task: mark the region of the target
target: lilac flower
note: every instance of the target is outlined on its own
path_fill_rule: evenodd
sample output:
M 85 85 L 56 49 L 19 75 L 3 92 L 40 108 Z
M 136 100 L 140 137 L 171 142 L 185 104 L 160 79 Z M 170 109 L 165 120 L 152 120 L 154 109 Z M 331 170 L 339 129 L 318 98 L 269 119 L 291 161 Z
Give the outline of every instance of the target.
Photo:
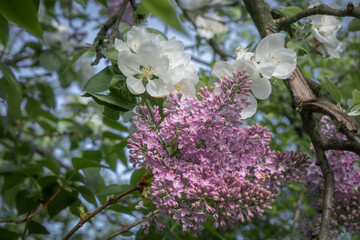
M 266 209 L 271 209 L 271 204 L 279 187 L 297 179 L 307 166 L 308 156 L 291 152 L 281 153 L 270 149 L 269 145 L 271 134 L 267 128 L 259 125 L 240 127 L 243 123 L 241 119 L 242 110 L 251 103 L 247 97 L 250 93 L 250 81 L 245 70 L 233 73 L 233 78 L 226 76 L 210 88 L 201 88 L 196 98 L 179 92 L 175 95 L 171 94 L 168 100 L 172 107 L 160 113 L 159 107 L 155 106 L 151 109 L 141 107 L 139 112 L 135 112 L 134 124 L 138 130 L 128 142 L 128 147 L 130 151 L 130 162 L 142 168 L 151 168 L 155 178 L 148 193 L 153 203 L 163 214 L 170 214 L 182 227 L 184 231 L 190 229 L 194 235 L 198 234 L 204 229 L 203 225 L 209 217 L 214 223 L 214 227 L 229 228 L 234 227 L 239 221 L 248 222 L 256 217 L 260 217 Z M 220 90 L 215 94 L 214 89 Z

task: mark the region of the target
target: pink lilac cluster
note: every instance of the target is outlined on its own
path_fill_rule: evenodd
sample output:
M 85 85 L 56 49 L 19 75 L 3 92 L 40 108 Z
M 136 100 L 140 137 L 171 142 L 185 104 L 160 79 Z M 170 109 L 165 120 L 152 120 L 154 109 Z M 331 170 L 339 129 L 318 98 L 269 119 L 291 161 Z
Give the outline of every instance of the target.
M 233 72 L 233 78 L 226 77 L 215 84 L 215 88 L 202 88 L 195 98 L 180 93 L 170 95 L 171 109 L 163 109 L 163 115 L 159 111 L 159 107 L 155 106 L 151 111 L 145 107 L 141 107 L 134 120 L 137 131 L 129 141 L 128 147 L 130 151 L 130 162 L 142 168 L 151 168 L 154 178 L 149 191 L 153 204 L 164 214 L 169 214 L 182 225 L 184 231 L 190 229 L 195 236 L 204 229 L 203 225 L 208 218 L 212 220 L 215 228 L 232 228 L 239 222 L 249 222 L 255 217 L 261 217 L 265 209 L 271 209 L 270 205 L 273 201 L 279 187 L 298 179 L 309 165 L 307 155 L 287 152 L 272 151 L 269 146 L 271 135 L 268 129 L 257 124 L 240 128 L 243 123 L 241 119 L 241 111 L 251 103 L 248 98 L 251 82 L 244 70 L 237 72 Z M 146 222 L 143 226 L 149 226 L 150 222 Z
M 121 7 L 124 1 L 125 0 L 108 0 L 108 7 L 107 12 L 110 14 L 115 14 Z M 130 25 L 133 25 L 133 21 L 132 17 L 133 13 L 133 9 L 129 1 L 127 5 L 123 16 L 122 17 L 122 22 L 124 22 Z
M 347 231 L 354 234 L 360 233 L 360 168 L 355 164 L 359 159 L 358 155 L 352 152 L 335 150 L 330 150 L 325 152 L 325 153 L 334 173 L 335 181 L 335 186 L 333 200 L 332 219 L 331 217 L 330 235 L 333 237 L 337 236 L 340 232 L 343 225 Z M 307 187 L 308 194 L 312 196 L 312 205 L 319 214 L 312 220 L 314 227 L 311 234 L 316 236 L 320 230 L 322 199 L 322 195 L 324 187 L 323 177 L 320 168 L 316 164 L 316 158 L 314 158 L 306 176 L 301 180 Z M 329 139 L 347 140 L 346 136 L 338 131 L 332 120 L 327 116 L 323 116 L 320 122 L 320 129 L 322 134 Z M 305 229 L 309 229 L 308 225 L 310 221 L 305 221 L 304 225 Z

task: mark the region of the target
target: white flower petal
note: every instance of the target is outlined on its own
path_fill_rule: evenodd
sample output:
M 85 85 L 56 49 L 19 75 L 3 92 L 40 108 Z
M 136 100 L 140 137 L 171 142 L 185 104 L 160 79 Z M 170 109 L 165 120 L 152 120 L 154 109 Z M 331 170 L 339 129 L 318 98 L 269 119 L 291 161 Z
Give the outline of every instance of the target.
M 249 99 L 250 99 L 251 103 L 248 107 L 244 108 L 241 113 L 241 119 L 245 119 L 249 118 L 255 114 L 257 109 L 257 100 L 253 97 L 255 96 L 251 95 L 249 96 L 243 96 L 245 97 Z
M 125 76 L 130 77 L 128 76 L 133 76 L 134 74 L 138 74 L 140 71 L 140 64 L 138 56 L 134 54 L 120 54 L 119 52 L 119 55 L 118 66 L 120 70 Z
M 213 68 L 212 75 L 218 78 L 223 79 L 225 75 L 226 76 L 232 77 L 233 75 L 233 73 L 231 73 L 235 70 L 234 67 L 234 63 L 233 63 L 229 61 L 219 61 L 215 63 Z
M 284 48 L 285 43 L 285 39 L 283 35 L 279 33 L 275 33 L 275 34 L 268 35 L 268 36 L 262 39 L 256 49 L 256 59 L 260 61 L 267 57 L 269 51 L 272 50 Z
M 123 52 L 127 53 L 131 53 L 126 43 L 119 39 L 115 39 L 115 41 L 114 46 L 119 53 L 119 54 Z
M 126 80 L 127 85 L 129 90 L 134 94 L 141 94 L 145 92 L 145 88 L 142 82 L 142 79 L 138 79 L 131 76 L 128 76 Z
M 257 78 L 252 80 L 252 85 L 251 83 L 250 87 L 255 97 L 259 99 L 266 99 L 270 96 L 272 89 L 272 88 L 271 84 L 269 80 L 265 78 Z
M 296 53 L 293 50 L 284 48 L 282 49 L 278 49 L 276 53 L 274 53 L 273 54 L 277 56 L 278 65 L 276 67 L 275 71 L 273 72 L 273 76 L 281 79 L 285 79 L 289 78 L 293 71 L 295 70 L 297 61 Z
M 155 38 L 155 34 L 147 31 L 146 28 L 142 27 L 133 26 L 131 30 L 127 33 L 127 44 L 130 49 L 135 52 L 137 52 L 140 46 L 144 43 L 148 41 L 151 41 L 151 39 Z
M 167 58 L 164 56 L 160 55 L 159 51 L 157 47 L 154 43 L 150 42 L 146 42 L 141 45 L 138 51 L 137 56 L 139 59 L 140 65 L 145 66 L 151 66 L 154 72 L 154 74 L 158 76 L 167 72 L 169 66 L 169 62 Z
M 149 80 L 146 86 L 146 89 L 150 96 L 155 97 L 164 97 L 169 94 L 169 91 L 166 89 L 168 88 L 167 84 L 163 81 L 159 79 L 154 79 L 156 80 Z
M 276 68 L 276 64 L 272 61 L 266 57 L 264 57 L 260 62 L 259 64 L 256 64 L 257 68 L 264 77 L 270 79 L 272 75 Z

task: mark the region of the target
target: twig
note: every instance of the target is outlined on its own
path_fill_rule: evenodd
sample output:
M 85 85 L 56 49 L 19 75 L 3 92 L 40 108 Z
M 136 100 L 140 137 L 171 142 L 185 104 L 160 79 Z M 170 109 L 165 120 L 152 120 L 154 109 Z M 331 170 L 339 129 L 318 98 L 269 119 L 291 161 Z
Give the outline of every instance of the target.
M 122 17 L 125 12 L 125 10 L 128 4 L 129 0 L 124 0 L 120 9 L 118 12 L 118 16 L 113 26 L 112 32 L 110 34 L 108 39 L 110 44 L 113 45 L 114 43 L 114 41 L 117 35 L 118 27 Z
M 29 144 L 35 151 L 41 155 L 48 155 L 49 157 L 54 159 L 55 161 L 59 163 L 59 165 L 67 170 L 73 170 L 73 168 L 65 164 L 59 159 L 55 157 L 51 150 L 50 151 L 39 146 L 33 144 L 29 142 Z
M 339 83 L 350 73 L 354 72 L 358 72 L 360 69 L 360 63 L 359 61 L 356 65 L 347 70 L 341 74 L 336 78 L 335 79 L 335 84 L 338 83 Z
M 102 239 L 103 240 L 108 240 L 113 238 L 123 233 L 127 232 L 132 228 L 143 222 L 145 219 L 153 215 L 155 215 L 160 212 L 159 211 L 158 209 L 148 214 L 144 217 L 129 225 L 125 226 L 123 226 L 120 230 L 115 232 L 108 236 Z
M 136 186 L 118 195 L 113 198 L 111 198 L 101 206 L 94 211 L 79 220 L 79 221 L 66 235 L 63 239 L 63 240 L 67 240 L 68 239 L 80 228 L 88 221 L 93 217 L 109 206 L 116 203 L 119 199 L 133 192 L 141 189 L 142 186 L 139 182 Z
M 102 27 L 98 33 L 95 39 L 95 41 L 98 40 L 98 43 L 96 47 L 96 58 L 91 64 L 91 66 L 97 65 L 99 62 L 104 56 L 102 52 L 104 45 L 103 46 L 104 39 L 106 36 L 108 29 L 109 29 L 113 26 L 116 21 L 120 21 L 125 11 L 125 7 L 124 9 L 123 6 L 127 7 L 126 6 L 128 2 L 128 0 L 125 0 L 122 6 L 118 11 L 117 13 L 110 17 Z M 126 5 L 125 3 L 126 1 Z
M 349 2 L 346 9 L 336 9 L 324 4 L 314 6 L 314 7 L 304 10 L 292 16 L 286 18 L 282 18 L 278 20 L 276 20 L 275 28 L 279 30 L 286 26 L 296 22 L 303 18 L 318 14 L 325 15 L 329 15 L 341 17 L 350 16 L 355 17 L 360 19 L 360 7 L 355 8 L 352 2 Z
M 26 240 L 26 233 L 31 221 L 31 219 L 28 219 L 25 226 L 22 236 L 22 240 Z
M 12 222 L 17 223 L 19 224 L 31 219 L 33 217 L 38 214 L 48 206 L 56 197 L 61 191 L 63 188 L 64 187 L 60 186 L 51 198 L 44 204 L 34 212 L 31 214 L 19 219 L 4 220 L 0 221 L 0 223 L 7 223 Z
M 297 227 L 296 229 L 296 224 L 299 220 L 300 216 L 300 211 L 299 206 L 301 203 L 304 195 L 304 191 L 302 191 L 296 203 L 296 209 L 294 217 L 294 221 L 291 232 L 291 239 L 294 240 L 295 240 L 296 231 Z
M 192 56 L 191 55 L 191 60 L 193 60 L 199 63 L 209 66 L 211 66 L 211 64 L 199 58 Z

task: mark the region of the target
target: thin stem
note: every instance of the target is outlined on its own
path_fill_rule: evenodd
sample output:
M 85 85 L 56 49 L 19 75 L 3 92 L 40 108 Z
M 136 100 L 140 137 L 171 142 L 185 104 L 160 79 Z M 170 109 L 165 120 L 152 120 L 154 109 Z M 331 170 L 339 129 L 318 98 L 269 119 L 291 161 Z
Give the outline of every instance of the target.
M 95 41 L 98 40 L 98 43 L 96 47 L 96 59 L 90 64 L 93 66 L 98 64 L 99 62 L 104 56 L 102 52 L 104 45 L 104 40 L 106 36 L 108 29 L 109 29 L 117 22 L 121 21 L 121 19 L 125 11 L 125 8 L 128 2 L 128 0 L 125 0 L 122 6 L 118 11 L 117 13 L 110 17 L 102 27 L 98 33 L 96 39 L 95 37 Z
M 103 210 L 109 206 L 114 204 L 121 198 L 133 192 L 141 189 L 141 184 L 138 183 L 136 186 L 118 195 L 113 198 L 111 198 L 101 206 L 91 213 L 87 215 L 86 216 L 86 217 L 80 219 L 78 223 L 69 231 L 63 239 L 64 240 L 68 239 L 80 228 L 88 221 Z
M 350 16 L 355 17 L 360 19 L 360 7 L 358 7 L 354 8 L 353 2 L 349 2 L 346 9 L 336 9 L 324 4 L 314 6 L 314 7 L 304 10 L 292 16 L 286 18 L 282 18 L 276 21 L 275 28 L 277 28 L 277 30 L 281 30 L 284 27 L 291 24 L 296 22 L 303 18 L 318 14 L 325 15 L 329 15 L 341 17 Z
M 152 212 L 146 215 L 146 216 L 131 224 L 126 226 L 124 226 L 119 230 L 104 238 L 101 240 L 108 240 L 113 238 L 123 233 L 127 232 L 132 228 L 138 225 L 144 221 L 145 221 L 145 219 L 153 215 L 157 215 L 155 214 L 159 213 L 159 210 L 156 210 Z
M 46 208 L 56 197 L 61 191 L 63 188 L 64 187 L 60 186 L 51 198 L 44 204 L 34 212 L 31 214 L 19 219 L 4 220 L 0 221 L 0 223 L 7 223 L 12 222 L 17 223 L 19 224 L 31 219 L 33 217 L 38 214 Z

